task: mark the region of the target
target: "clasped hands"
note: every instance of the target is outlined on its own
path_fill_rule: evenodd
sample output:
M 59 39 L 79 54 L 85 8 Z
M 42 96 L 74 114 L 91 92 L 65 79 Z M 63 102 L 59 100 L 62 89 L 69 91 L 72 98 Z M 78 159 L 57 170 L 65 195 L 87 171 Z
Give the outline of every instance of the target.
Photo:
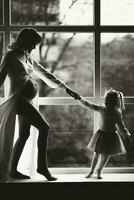
M 66 87 L 66 91 L 69 95 L 78 100 L 82 99 L 81 98 L 81 96 L 77 93 L 70 89 L 71 88 Z

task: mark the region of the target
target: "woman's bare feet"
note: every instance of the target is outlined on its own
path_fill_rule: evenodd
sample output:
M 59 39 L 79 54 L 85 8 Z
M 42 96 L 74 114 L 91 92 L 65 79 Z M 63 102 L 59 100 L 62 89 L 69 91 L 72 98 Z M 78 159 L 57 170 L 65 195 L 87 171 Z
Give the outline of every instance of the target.
M 86 178 L 91 178 L 93 174 L 93 171 L 91 171 L 87 174 Z
M 9 174 L 9 178 L 10 177 L 14 179 L 30 179 L 30 177 L 21 173 L 17 171 L 13 171 L 15 172 L 10 172 Z
M 37 172 L 42 175 L 46 177 L 45 178 L 49 181 L 54 181 L 58 179 L 54 177 L 50 174 L 50 173 L 48 169 L 37 169 Z

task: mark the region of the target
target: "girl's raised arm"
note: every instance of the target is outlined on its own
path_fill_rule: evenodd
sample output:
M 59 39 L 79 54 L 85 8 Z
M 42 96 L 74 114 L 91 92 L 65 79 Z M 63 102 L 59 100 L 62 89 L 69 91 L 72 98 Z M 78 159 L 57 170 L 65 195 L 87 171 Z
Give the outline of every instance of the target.
M 100 106 L 96 104 L 94 104 L 91 102 L 87 100 L 83 97 L 81 97 L 79 101 L 81 105 L 82 105 L 87 108 L 91 109 L 95 111 L 100 111 Z

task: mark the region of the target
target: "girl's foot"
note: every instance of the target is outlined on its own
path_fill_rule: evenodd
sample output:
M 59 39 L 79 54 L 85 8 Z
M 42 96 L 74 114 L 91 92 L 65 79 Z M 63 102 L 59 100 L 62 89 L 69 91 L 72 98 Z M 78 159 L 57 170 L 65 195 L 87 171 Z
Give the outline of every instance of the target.
M 13 172 L 10 172 L 9 176 L 14 179 L 30 179 L 30 177 L 21 173 L 17 171 Z
M 93 173 L 93 171 L 90 171 L 86 177 L 87 178 L 88 178 L 92 177 Z
M 99 170 L 97 170 L 97 179 L 102 179 L 101 175 L 101 171 Z
M 102 179 L 102 177 L 101 176 L 97 176 L 97 179 Z
M 45 176 L 45 178 L 49 181 L 54 181 L 58 179 L 54 177 L 50 174 L 50 173 L 48 169 L 42 169 L 44 170 L 40 169 L 42 170 L 38 169 L 37 168 L 37 172 L 44 176 Z

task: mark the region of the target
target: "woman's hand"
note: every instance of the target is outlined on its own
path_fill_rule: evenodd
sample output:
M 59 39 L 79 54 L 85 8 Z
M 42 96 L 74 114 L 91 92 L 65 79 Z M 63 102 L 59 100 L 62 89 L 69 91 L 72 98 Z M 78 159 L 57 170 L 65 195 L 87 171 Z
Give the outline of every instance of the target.
M 61 88 L 65 89 L 68 94 L 74 98 L 78 100 L 82 99 L 81 98 L 81 96 L 77 93 L 71 89 L 64 83 L 63 82 L 60 84 L 60 88 Z
M 74 98 L 78 100 L 81 99 L 80 95 L 69 88 L 67 86 L 66 91 L 67 93 Z

